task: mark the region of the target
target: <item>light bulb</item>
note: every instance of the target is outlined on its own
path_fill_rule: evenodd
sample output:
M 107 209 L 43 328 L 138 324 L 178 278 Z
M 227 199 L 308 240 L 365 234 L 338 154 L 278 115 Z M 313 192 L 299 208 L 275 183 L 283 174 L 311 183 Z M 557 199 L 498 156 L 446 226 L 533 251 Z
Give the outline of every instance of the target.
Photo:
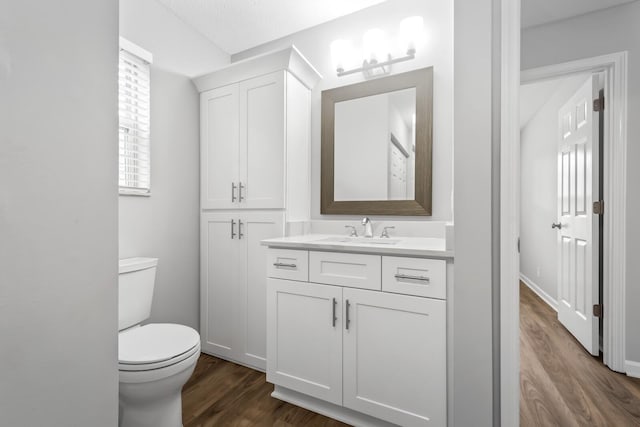
M 353 50 L 351 41 L 343 39 L 336 39 L 331 44 L 331 53 L 333 65 L 337 72 L 340 72 L 344 71 L 346 65 L 349 61 Z
M 364 59 L 370 63 L 374 63 L 386 61 L 389 52 L 384 32 L 380 29 L 374 28 L 365 32 L 363 36 L 363 49 Z
M 401 20 L 399 32 L 399 40 L 400 46 L 407 55 L 415 54 L 416 50 L 416 46 L 420 41 L 424 39 L 424 19 L 420 16 L 413 16 Z

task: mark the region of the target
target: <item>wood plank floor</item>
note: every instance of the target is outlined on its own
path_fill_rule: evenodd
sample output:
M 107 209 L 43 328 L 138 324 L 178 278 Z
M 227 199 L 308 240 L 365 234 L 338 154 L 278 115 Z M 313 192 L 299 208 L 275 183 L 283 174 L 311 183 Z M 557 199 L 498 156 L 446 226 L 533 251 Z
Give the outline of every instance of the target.
M 255 426 L 269 426 L 292 427 L 296 426 L 327 427 L 347 426 L 342 423 L 296 406 L 283 402 L 270 396 L 274 386 L 266 382 L 265 374 L 242 366 L 207 355 L 201 354 L 193 375 L 184 387 L 182 392 L 183 404 L 183 427 L 228 426 L 240 427 Z
M 521 426 L 567 427 L 600 426 L 631 427 L 640 425 L 640 380 L 613 372 L 604 365 L 601 358 L 591 356 L 558 321 L 556 313 L 525 285 L 520 283 L 520 294 L 521 394 L 520 414 Z

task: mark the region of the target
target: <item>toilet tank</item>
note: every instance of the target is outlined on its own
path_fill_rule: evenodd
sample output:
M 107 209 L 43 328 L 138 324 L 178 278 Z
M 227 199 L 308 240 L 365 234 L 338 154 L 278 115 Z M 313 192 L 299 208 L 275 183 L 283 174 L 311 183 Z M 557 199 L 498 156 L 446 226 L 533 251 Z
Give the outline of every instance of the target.
M 158 258 L 145 258 L 139 257 L 119 260 L 118 301 L 118 329 L 122 330 L 134 325 L 139 324 L 150 316 L 151 307 L 153 296 L 156 269 Z

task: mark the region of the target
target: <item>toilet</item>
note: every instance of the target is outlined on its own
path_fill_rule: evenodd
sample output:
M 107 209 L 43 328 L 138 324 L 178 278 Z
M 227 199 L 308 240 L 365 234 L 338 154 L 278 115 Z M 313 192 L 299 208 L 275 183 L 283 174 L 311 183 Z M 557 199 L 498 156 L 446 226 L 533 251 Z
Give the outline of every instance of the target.
M 119 427 L 182 427 L 182 409 L 181 394 L 182 388 L 193 372 L 200 353 L 200 338 L 198 332 L 189 327 L 177 324 L 161 323 L 139 325 L 150 316 L 157 262 L 157 258 L 131 258 L 119 260 L 119 310 L 118 315 L 119 341 Z

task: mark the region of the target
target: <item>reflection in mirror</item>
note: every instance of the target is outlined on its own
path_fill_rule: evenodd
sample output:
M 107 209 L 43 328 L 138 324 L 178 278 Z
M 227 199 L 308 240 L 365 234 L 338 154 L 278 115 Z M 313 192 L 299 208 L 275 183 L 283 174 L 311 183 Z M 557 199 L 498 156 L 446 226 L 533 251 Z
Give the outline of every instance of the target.
M 384 200 L 413 200 L 415 196 L 415 132 L 416 88 L 410 88 L 381 94 L 343 101 L 335 103 L 334 164 L 334 200 L 339 201 Z

